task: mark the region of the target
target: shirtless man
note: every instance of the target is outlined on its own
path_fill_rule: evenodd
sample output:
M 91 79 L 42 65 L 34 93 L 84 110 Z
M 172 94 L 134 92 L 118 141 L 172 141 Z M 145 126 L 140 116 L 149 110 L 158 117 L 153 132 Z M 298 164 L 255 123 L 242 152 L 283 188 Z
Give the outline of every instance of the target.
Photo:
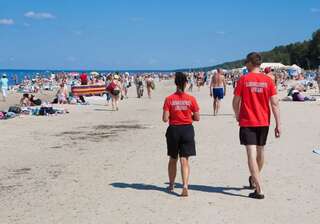
M 226 82 L 225 77 L 222 70 L 221 69 L 217 69 L 217 71 L 213 76 L 211 80 L 210 89 L 210 96 L 214 98 L 213 107 L 214 115 L 215 117 L 218 113 L 220 108 L 220 102 L 224 97 L 226 94 Z

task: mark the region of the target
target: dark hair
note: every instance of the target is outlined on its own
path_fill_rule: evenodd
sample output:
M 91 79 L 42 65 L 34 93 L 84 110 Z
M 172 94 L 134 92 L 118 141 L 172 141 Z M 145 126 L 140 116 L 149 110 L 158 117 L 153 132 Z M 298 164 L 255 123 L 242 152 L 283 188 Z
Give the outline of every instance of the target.
M 28 93 L 24 93 L 26 94 L 23 94 L 23 98 L 29 98 L 29 94 Z
M 254 66 L 260 66 L 262 63 L 262 58 L 260 54 L 256 52 L 251 52 L 253 53 L 248 54 L 246 60 L 245 59 L 245 64 L 250 63 Z
M 182 91 L 186 90 L 185 89 L 185 85 L 188 81 L 186 74 L 185 74 L 182 72 L 176 72 L 175 75 L 175 83 L 178 89 Z

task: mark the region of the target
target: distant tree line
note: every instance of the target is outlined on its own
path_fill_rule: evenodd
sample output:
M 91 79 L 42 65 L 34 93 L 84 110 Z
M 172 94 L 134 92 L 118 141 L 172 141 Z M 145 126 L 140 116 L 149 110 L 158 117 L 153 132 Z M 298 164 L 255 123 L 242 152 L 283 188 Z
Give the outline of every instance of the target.
M 314 32 L 311 39 L 303 42 L 299 42 L 283 46 L 278 46 L 270 51 L 265 52 L 261 52 L 264 62 L 278 62 L 283 64 L 288 65 L 296 64 L 301 67 L 308 70 L 311 69 L 317 69 L 320 65 L 320 29 Z M 243 60 L 239 60 L 225 63 L 214 66 L 198 68 L 194 69 L 181 69 L 184 71 L 192 70 L 194 71 L 198 71 L 202 70 L 207 71 L 212 70 L 217 68 L 230 69 L 239 68 L 244 66 L 244 58 Z

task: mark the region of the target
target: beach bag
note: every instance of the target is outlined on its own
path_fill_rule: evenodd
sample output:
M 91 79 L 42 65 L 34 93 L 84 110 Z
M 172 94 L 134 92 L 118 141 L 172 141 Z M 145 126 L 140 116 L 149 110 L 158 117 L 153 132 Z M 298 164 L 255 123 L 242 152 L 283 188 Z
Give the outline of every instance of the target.
M 20 107 L 16 106 L 11 106 L 8 111 L 8 112 L 12 112 L 16 114 L 20 114 L 22 111 Z
M 154 90 L 155 90 L 155 83 L 153 81 L 151 84 L 151 89 Z
M 112 82 L 107 86 L 106 90 L 109 92 L 113 92 L 113 90 L 117 87 L 116 83 Z
M 54 114 L 55 112 L 52 107 L 41 107 L 39 113 L 40 116 L 45 116 L 49 114 Z
M 36 106 L 40 106 L 42 103 L 43 102 L 39 99 L 34 100 L 33 102 Z

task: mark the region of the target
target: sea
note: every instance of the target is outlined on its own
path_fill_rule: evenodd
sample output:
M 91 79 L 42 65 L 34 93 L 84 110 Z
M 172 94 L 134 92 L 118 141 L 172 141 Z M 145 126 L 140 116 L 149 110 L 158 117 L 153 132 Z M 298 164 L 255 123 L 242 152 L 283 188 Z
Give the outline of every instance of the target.
M 134 75 L 144 73 L 160 73 L 158 72 L 165 73 L 169 72 L 171 71 L 157 70 L 131 70 L 127 71 L 121 70 L 20 70 L 10 69 L 4 70 L 6 69 L 0 69 L 0 76 L 1 78 L 3 74 L 6 74 L 9 80 L 9 85 L 11 86 L 15 84 L 14 76 L 15 77 L 16 75 L 17 79 L 17 83 L 19 83 L 23 81 L 26 76 L 30 79 L 34 78 L 37 76 L 48 77 L 52 74 L 63 73 L 61 72 L 66 72 L 89 73 L 94 71 L 96 72 L 106 74 L 104 73 L 119 72 L 123 73 L 128 71 L 130 75 Z

